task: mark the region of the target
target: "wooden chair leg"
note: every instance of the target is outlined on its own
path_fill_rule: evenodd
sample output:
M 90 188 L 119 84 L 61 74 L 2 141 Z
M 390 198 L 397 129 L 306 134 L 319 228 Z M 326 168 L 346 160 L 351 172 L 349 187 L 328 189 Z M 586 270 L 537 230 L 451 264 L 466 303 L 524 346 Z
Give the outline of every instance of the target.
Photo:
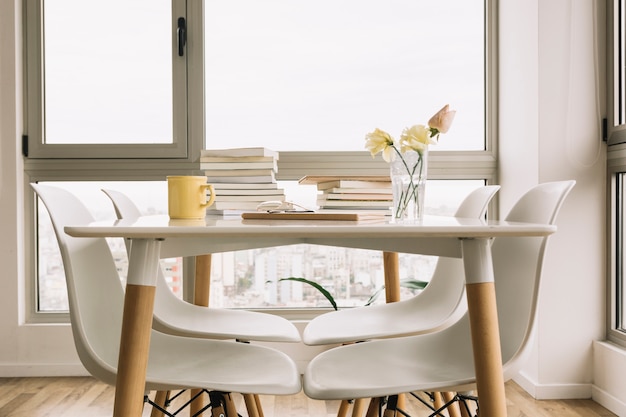
M 468 411 L 467 407 L 471 406 L 466 404 L 468 403 L 466 401 L 463 405 L 463 403 L 459 403 L 460 413 L 461 417 L 472 417 L 472 413 L 477 411 L 476 410 L 473 403 Z M 465 391 L 467 392 L 458 393 L 468 396 L 470 396 L 474 394 L 476 394 L 471 391 Z
M 347 400 L 342 400 L 339 407 L 337 414 L 337 417 L 347 417 L 348 415 L 348 411 L 350 406 L 350 402 Z
M 228 393 L 229 394 L 225 394 L 225 401 L 226 415 L 229 417 L 234 416 L 232 417 L 237 417 L 238 415 L 235 404 L 232 397 L 232 394 Z
M 440 409 L 444 404 L 444 402 L 440 392 L 434 392 L 432 393 L 433 397 L 433 405 L 436 410 Z
M 254 394 L 254 396 L 256 404 L 259 417 L 264 417 L 260 397 L 258 394 Z
M 447 412 L 448 410 L 449 417 L 461 417 L 461 411 L 458 402 L 454 402 L 449 406 L 447 408 Z M 450 401 L 454 398 L 456 394 L 453 392 L 442 392 L 441 394 L 443 398 L 444 403 L 446 403 Z
M 460 406 L 460 411 L 461 417 L 472 417 L 469 413 L 465 406 Z
M 354 401 L 352 413 L 352 417 L 361 417 L 363 416 L 363 412 L 365 409 L 367 401 L 367 399 L 361 398 L 359 399 L 355 399 Z
M 254 394 L 244 394 L 243 396 L 248 413 L 248 417 L 260 417 L 259 412 L 257 408 L 257 403 Z
M 401 410 L 405 410 L 406 408 L 406 395 L 404 394 L 398 394 L 397 397 L 397 408 Z
M 397 396 L 389 396 L 388 399 L 387 405 L 383 413 L 383 417 L 397 417 L 403 413 L 398 413 L 398 409 Z
M 190 396 L 191 402 L 189 406 L 190 408 L 190 415 L 195 415 L 201 411 L 207 404 L 208 399 L 206 394 L 200 389 L 190 389 Z M 196 398 L 197 394 L 199 396 Z
M 382 400 L 378 397 L 376 398 L 372 398 L 369 405 L 366 415 L 366 417 L 378 417 L 378 413 L 380 405 L 380 400 Z
M 154 402 L 156 404 L 161 407 L 165 409 L 170 393 L 169 391 L 157 391 L 155 395 Z M 151 417 L 163 417 L 164 415 L 163 413 L 156 408 L 153 407 L 151 411 Z

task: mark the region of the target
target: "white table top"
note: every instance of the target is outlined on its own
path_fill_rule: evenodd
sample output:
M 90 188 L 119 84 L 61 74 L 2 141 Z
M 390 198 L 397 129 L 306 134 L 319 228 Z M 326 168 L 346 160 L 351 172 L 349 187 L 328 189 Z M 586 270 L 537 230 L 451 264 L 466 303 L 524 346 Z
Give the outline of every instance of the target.
M 155 216 L 144 216 L 134 220 L 113 220 L 65 227 L 66 234 L 76 237 L 119 237 L 135 239 L 165 239 L 161 251 L 162 257 L 189 255 L 304 243 L 410 253 L 415 253 L 461 257 L 461 247 L 459 239 L 474 238 L 487 238 L 505 236 L 545 236 L 556 232 L 555 225 L 520 223 L 427 215 L 421 224 L 394 224 L 386 220 L 364 221 L 294 220 L 244 220 L 240 218 L 216 218 L 208 217 L 203 220 L 171 220 L 165 215 Z
M 467 238 L 509 236 L 544 236 L 556 232 L 556 225 L 521 223 L 501 221 L 486 221 L 478 219 L 441 216 L 426 216 L 421 224 L 394 224 L 387 220 L 353 221 L 303 220 L 244 220 L 240 218 L 217 218 L 207 217 L 202 220 L 171 220 L 165 214 L 155 216 L 143 216 L 135 220 L 115 220 L 96 222 L 81 225 L 67 226 L 65 230 L 67 234 L 77 237 L 105 237 L 158 238 L 205 236 L 219 237 L 224 236 L 244 236 L 319 237 L 337 236 L 351 237 L 446 237 Z

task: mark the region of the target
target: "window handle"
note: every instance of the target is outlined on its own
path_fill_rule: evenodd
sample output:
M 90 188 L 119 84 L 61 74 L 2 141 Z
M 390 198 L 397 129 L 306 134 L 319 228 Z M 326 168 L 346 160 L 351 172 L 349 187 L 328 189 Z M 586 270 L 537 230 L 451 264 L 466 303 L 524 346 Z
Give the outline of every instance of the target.
M 179 17 L 178 20 L 177 36 L 178 40 L 178 56 L 184 56 L 184 48 L 186 44 L 186 36 L 187 38 L 186 29 L 186 22 L 184 17 Z

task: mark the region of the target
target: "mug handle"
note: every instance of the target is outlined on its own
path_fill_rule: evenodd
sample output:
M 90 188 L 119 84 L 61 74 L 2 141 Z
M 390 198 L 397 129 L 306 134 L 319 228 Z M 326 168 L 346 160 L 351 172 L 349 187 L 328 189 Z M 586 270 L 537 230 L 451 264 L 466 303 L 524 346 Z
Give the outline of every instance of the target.
M 208 207 L 212 205 L 215 199 L 215 195 L 214 186 L 211 184 L 205 184 L 201 185 L 202 189 L 206 190 L 208 189 L 210 191 L 210 195 L 209 199 L 205 203 L 200 206 L 204 207 Z

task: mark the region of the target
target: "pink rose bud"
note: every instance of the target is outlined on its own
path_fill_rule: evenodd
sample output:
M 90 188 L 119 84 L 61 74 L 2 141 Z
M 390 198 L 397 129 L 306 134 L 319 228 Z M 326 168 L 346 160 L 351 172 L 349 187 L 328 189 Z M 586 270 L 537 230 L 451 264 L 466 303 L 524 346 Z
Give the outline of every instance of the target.
M 449 129 L 457 111 L 449 110 L 449 106 L 447 103 L 443 108 L 434 115 L 428 122 L 429 127 L 435 129 L 441 133 L 446 133 Z

